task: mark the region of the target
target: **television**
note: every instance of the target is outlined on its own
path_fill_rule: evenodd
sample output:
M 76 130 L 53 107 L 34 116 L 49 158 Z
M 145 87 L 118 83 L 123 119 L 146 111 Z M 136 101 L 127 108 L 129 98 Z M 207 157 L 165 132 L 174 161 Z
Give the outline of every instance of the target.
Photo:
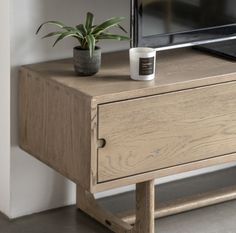
M 155 50 L 164 50 L 174 48 L 205 44 L 213 42 L 221 42 L 236 39 L 236 0 L 131 0 L 131 33 L 132 41 L 131 47 L 152 47 L 157 49 Z M 233 44 L 236 52 L 236 40 L 230 42 Z M 220 46 L 216 45 L 217 49 Z M 232 47 L 229 47 L 230 52 Z

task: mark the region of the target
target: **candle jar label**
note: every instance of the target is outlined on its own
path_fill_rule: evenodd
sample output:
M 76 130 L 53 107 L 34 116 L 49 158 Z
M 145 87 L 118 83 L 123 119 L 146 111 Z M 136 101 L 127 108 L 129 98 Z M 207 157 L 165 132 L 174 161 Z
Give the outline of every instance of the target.
M 154 70 L 154 57 L 151 57 L 147 58 L 140 58 L 139 61 L 139 75 L 149 75 L 153 74 Z

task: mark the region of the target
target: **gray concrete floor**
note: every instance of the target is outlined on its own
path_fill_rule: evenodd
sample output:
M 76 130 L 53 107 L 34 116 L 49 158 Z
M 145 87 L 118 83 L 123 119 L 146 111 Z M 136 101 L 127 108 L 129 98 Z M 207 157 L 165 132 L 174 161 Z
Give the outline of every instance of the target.
M 110 233 L 110 231 L 77 209 L 73 206 L 24 217 L 10 221 L 7 218 L 0 214 L 0 233 Z M 208 207 L 188 212 L 156 220 L 156 232 L 159 233 L 236 233 L 236 200 Z M 232 168 L 223 171 L 170 183 L 158 186 L 156 195 L 158 202 L 169 200 L 178 197 L 210 190 L 227 185 L 231 185 L 236 183 L 235 180 L 236 168 Z M 134 206 L 134 194 L 132 192 L 102 199 L 99 202 L 108 209 L 117 212 L 125 210 Z
M 76 210 L 75 207 L 67 207 L 60 209 L 51 211 L 19 219 L 12 221 L 8 221 L 4 216 L 0 216 L 0 232 L 3 233 L 108 233 L 112 232 L 97 223 L 81 212 Z M 185 213 L 160 219 L 156 221 L 156 232 L 159 233 L 236 233 L 236 201 L 226 203 Z

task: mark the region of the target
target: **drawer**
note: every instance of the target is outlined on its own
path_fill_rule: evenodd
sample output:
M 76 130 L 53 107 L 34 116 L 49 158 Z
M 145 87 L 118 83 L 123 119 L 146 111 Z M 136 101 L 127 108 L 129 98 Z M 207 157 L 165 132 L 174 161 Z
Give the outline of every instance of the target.
M 99 105 L 98 110 L 98 139 L 104 139 L 106 143 L 104 147 L 98 149 L 98 182 L 103 182 L 143 173 L 205 159 L 232 153 L 236 151 L 236 83 L 229 83 L 193 89 L 153 96 L 118 102 Z

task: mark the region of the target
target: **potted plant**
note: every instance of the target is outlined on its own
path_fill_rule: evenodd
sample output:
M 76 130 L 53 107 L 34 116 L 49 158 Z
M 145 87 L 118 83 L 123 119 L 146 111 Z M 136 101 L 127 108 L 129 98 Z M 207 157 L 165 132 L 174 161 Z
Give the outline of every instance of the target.
M 108 29 L 115 27 L 119 28 L 123 32 L 127 33 L 126 31 L 120 24 L 124 19 L 124 17 L 113 17 L 98 25 L 94 25 L 94 15 L 88 11 L 86 18 L 85 24 L 80 24 L 75 27 L 67 26 L 63 23 L 56 21 L 48 21 L 40 25 L 36 33 L 37 35 L 43 26 L 48 24 L 57 26 L 61 30 L 52 32 L 42 37 L 42 38 L 46 38 L 50 37 L 57 36 L 57 37 L 53 45 L 53 47 L 60 41 L 68 37 L 72 37 L 78 40 L 79 45 L 74 48 L 74 66 L 76 74 L 83 76 L 89 76 L 97 73 L 100 67 L 101 61 L 101 49 L 96 45 L 99 41 L 104 39 L 123 40 L 129 40 L 129 37 L 122 35 L 113 34 L 108 32 Z

